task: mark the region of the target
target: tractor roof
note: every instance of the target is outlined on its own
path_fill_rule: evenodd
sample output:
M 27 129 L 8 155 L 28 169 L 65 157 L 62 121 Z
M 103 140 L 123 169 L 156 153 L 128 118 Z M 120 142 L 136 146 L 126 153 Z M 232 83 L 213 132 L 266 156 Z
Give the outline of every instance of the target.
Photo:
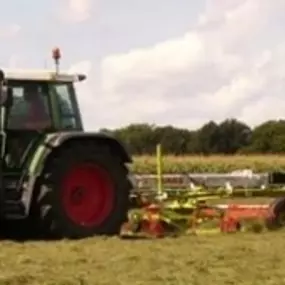
M 49 70 L 43 69 L 45 70 L 29 69 L 9 69 L 3 68 L 4 73 L 7 80 L 13 80 L 46 81 L 56 81 L 71 82 L 75 82 L 82 81 L 86 79 L 86 75 L 82 74 L 78 74 L 65 72 L 59 72 L 58 74 L 53 70 Z

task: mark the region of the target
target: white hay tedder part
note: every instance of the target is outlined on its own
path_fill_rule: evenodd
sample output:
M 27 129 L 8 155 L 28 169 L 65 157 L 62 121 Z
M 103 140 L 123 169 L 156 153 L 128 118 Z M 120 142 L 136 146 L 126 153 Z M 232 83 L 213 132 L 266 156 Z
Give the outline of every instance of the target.
M 163 184 L 166 188 L 175 190 L 176 189 L 195 189 L 198 185 L 202 185 L 206 188 L 219 188 L 223 187 L 228 190 L 233 190 L 237 188 L 241 189 L 258 189 L 263 190 L 267 189 L 270 183 L 268 173 L 254 173 L 248 169 L 239 170 L 228 173 L 196 173 L 174 174 L 163 174 L 162 177 Z M 135 185 L 137 189 L 146 190 L 155 189 L 157 181 L 157 174 L 134 174 L 132 178 Z

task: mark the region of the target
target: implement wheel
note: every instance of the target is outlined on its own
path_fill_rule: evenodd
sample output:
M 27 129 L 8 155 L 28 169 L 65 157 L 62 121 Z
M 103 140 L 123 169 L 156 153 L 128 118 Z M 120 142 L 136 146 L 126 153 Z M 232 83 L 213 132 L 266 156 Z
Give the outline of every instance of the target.
M 279 229 L 285 227 L 285 198 L 283 197 L 279 198 L 278 198 L 271 203 L 270 208 L 271 213 L 274 215 L 266 220 L 266 224 L 268 229 L 273 230 Z
M 127 214 L 129 207 L 129 195 L 131 188 L 131 184 L 128 178 L 128 170 L 118 157 L 112 156 L 106 147 L 97 146 L 93 144 L 86 144 L 82 143 L 81 145 L 75 144 L 54 154 L 46 166 L 42 176 L 38 194 L 35 200 L 34 205 L 41 228 L 41 230 L 48 230 L 48 232 L 64 238 L 82 238 L 94 235 L 109 235 L 119 233 L 122 223 L 126 221 Z

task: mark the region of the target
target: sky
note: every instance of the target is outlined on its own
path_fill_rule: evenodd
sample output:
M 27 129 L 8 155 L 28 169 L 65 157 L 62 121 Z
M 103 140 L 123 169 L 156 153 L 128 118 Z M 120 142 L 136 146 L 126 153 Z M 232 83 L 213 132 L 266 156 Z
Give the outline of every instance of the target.
M 97 130 L 101 128 L 116 128 L 135 123 L 146 123 L 160 125 L 171 125 L 191 129 L 198 128 L 210 120 L 220 122 L 227 118 L 235 118 L 243 121 L 249 125 L 254 126 L 270 119 L 281 119 L 285 117 L 285 0 L 275 0 L 140 0 L 12 0 L 8 1 L 0 0 L 2 11 L 0 22 L 0 39 L 1 43 L 0 66 L 14 68 L 54 68 L 50 50 L 55 46 L 60 47 L 62 53 L 61 68 L 72 72 L 84 72 L 87 76 L 87 81 L 76 84 L 85 130 Z

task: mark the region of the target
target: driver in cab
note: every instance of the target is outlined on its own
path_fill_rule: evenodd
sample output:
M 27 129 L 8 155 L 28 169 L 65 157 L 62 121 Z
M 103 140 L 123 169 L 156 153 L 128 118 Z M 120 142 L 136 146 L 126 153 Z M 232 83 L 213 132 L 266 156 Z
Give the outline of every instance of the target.
M 39 90 L 37 86 L 28 86 L 25 88 L 24 95 L 24 100 L 26 101 L 28 110 L 27 111 L 27 116 L 24 124 L 26 129 L 35 129 L 33 130 L 45 129 L 49 127 L 51 127 L 51 121 L 48 112 L 46 105 L 45 107 L 44 97 L 45 95 L 40 91 Z

